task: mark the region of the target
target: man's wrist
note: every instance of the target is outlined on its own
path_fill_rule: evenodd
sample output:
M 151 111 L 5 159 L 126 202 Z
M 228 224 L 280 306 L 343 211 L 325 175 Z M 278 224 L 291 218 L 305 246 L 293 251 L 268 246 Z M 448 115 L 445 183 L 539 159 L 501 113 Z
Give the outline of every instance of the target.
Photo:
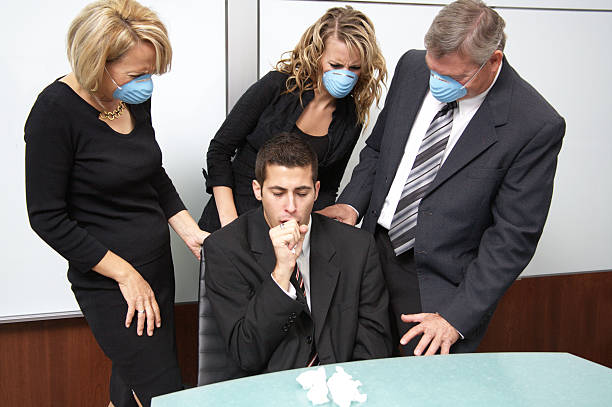
M 288 287 L 284 288 L 274 277 L 271 273 L 271 277 L 273 280 L 282 291 L 288 296 L 292 299 L 295 300 L 297 299 L 297 293 L 294 286 L 289 282 Z
M 289 291 L 290 281 L 291 271 L 285 270 L 277 265 L 274 270 L 271 274 L 272 277 L 279 286 L 285 291 Z

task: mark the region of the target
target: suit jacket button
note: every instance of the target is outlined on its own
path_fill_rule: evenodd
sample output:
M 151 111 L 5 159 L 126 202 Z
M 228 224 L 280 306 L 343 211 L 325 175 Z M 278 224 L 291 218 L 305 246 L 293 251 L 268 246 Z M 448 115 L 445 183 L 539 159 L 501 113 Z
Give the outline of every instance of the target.
M 282 326 L 282 331 L 284 332 L 288 332 L 289 328 L 290 327 L 286 324 Z
M 307 336 L 306 338 L 306 342 L 307 344 L 311 344 L 312 342 L 312 336 Z
M 297 315 L 295 312 L 292 312 L 290 315 L 290 317 L 291 319 L 295 319 Z

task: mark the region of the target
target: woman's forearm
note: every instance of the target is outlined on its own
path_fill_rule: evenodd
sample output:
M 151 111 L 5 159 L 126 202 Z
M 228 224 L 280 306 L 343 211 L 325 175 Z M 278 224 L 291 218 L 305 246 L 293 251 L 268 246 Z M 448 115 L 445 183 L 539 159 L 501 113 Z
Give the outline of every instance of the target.
M 201 230 L 196 222 L 192 217 L 187 210 L 182 210 L 177 213 L 168 219 L 168 223 L 179 236 L 184 241 L 195 239 L 201 236 Z
M 210 234 L 201 230 L 196 222 L 192 217 L 187 210 L 182 210 L 177 213 L 168 219 L 168 223 L 185 243 L 195 256 L 199 259 L 200 255 L 200 249 L 204 239 Z
M 231 222 L 238 217 L 237 211 L 235 205 L 232 189 L 228 187 L 224 186 L 216 186 L 212 188 L 220 221 L 222 227 L 226 225 Z
M 128 279 L 134 272 L 137 272 L 132 265 L 121 257 L 109 250 L 101 260 L 91 269 L 98 273 L 114 280 L 118 283 L 122 283 Z

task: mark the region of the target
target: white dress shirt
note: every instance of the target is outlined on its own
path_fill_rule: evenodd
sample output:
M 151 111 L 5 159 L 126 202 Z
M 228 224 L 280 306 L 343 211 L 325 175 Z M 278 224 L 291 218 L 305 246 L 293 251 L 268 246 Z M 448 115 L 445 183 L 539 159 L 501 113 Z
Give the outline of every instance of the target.
M 378 224 L 386 229 L 390 229 L 391 223 L 402 193 L 404 185 L 408 177 L 417 155 L 423 139 L 428 128 L 435 115 L 442 109 L 445 103 L 440 102 L 428 91 L 417 115 L 406 144 L 403 156 L 378 218 Z M 488 88 L 479 95 L 466 99 L 458 100 L 458 106 L 454 111 L 452 129 L 442 160 L 441 165 L 446 159 L 469 123 L 483 102 L 486 96 L 496 81 L 501 70 L 501 63 L 494 79 Z
M 301 275 L 304 281 L 304 286 L 306 294 L 307 305 L 311 310 L 310 281 L 310 261 L 309 263 L 310 255 L 310 235 L 312 222 L 312 218 L 310 215 L 308 226 L 308 230 L 304 237 L 302 245 L 302 250 L 296 261 Z M 279 287 L 291 298 L 295 300 L 297 299 L 297 293 L 295 287 L 290 282 L 288 291 L 284 290 L 272 276 L 271 277 Z

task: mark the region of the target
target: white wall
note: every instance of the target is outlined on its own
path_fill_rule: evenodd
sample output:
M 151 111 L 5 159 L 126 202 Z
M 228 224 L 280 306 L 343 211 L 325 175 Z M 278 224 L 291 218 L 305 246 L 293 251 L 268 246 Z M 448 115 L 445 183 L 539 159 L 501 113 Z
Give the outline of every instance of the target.
M 1 37 L 5 39 L 0 66 L 0 75 L 4 95 L 0 100 L 1 123 L 4 128 L 0 151 L 0 170 L 3 176 L 2 224 L 5 230 L 0 236 L 0 249 L 2 264 L 0 271 L 0 320 L 48 317 L 79 312 L 66 277 L 67 263 L 30 230 L 25 204 L 23 124 L 38 93 L 52 81 L 70 71 L 65 52 L 65 36 L 70 23 L 88 0 L 64 0 L 60 3 L 35 0 L 3 3 L 2 12 L 4 18 L 0 30 Z M 196 0 L 175 2 L 160 0 L 140 0 L 156 11 L 167 26 L 174 51 L 172 70 L 168 74 L 154 78 L 155 88 L 152 107 L 152 116 L 158 142 L 162 150 L 164 165 L 192 215 L 198 219 L 207 198 L 201 173 L 208 141 L 225 118 L 225 2 L 221 0 L 201 2 Z M 199 267 L 196 260 L 173 233 L 172 242 L 177 281 L 176 298 L 177 302 L 197 300 Z

